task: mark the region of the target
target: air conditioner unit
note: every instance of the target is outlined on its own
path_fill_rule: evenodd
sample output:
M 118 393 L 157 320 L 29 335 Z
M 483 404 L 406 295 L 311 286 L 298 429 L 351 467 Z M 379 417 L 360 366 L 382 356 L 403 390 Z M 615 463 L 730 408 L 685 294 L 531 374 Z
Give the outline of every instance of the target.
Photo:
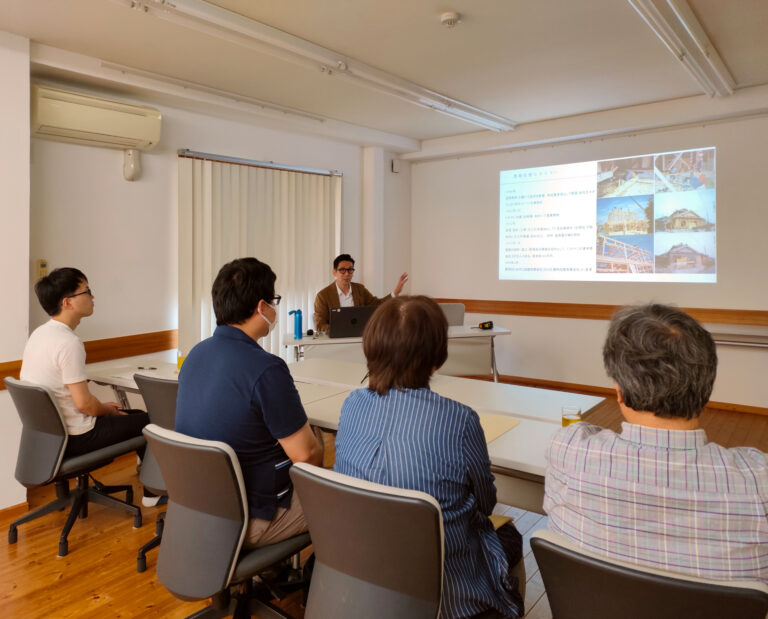
M 161 131 L 161 113 L 153 108 L 138 106 L 33 84 L 31 102 L 31 130 L 34 137 L 109 148 L 150 150 L 158 143 Z

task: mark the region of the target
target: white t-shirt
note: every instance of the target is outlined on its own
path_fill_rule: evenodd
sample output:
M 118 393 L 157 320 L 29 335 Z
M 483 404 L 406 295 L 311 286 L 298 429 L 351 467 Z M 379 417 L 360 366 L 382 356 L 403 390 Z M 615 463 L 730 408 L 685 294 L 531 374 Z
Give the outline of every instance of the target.
M 70 435 L 80 435 L 94 428 L 96 417 L 81 413 L 75 406 L 73 399 L 66 385 L 81 382 L 87 380 L 85 365 L 86 354 L 83 343 L 70 327 L 62 322 L 52 319 L 36 329 L 31 335 L 25 347 L 20 375 L 21 380 L 45 386 L 54 394 Z

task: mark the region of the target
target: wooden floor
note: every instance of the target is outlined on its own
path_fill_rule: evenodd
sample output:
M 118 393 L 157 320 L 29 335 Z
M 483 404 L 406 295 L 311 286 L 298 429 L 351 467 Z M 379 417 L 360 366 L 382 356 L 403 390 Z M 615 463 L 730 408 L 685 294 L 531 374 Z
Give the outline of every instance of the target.
M 92 504 L 87 520 L 77 520 L 69 537 L 69 555 L 57 559 L 58 536 L 66 516 L 66 512 L 58 512 L 19 527 L 18 543 L 11 545 L 6 542 L 9 523 L 24 512 L 20 508 L 0 511 L 0 617 L 106 618 L 153 617 L 182 618 L 203 607 L 206 602 L 183 602 L 175 598 L 162 587 L 155 575 L 156 550 L 149 553 L 146 572 L 139 574 L 135 570 L 137 549 L 153 537 L 155 516 L 165 508 L 142 508 L 144 522 L 140 529 L 133 530 L 132 517 Z M 705 411 L 701 420 L 711 440 L 728 446 L 749 445 L 768 451 L 768 417 L 719 411 Z M 512 516 L 523 537 L 527 580 L 525 600 L 528 619 L 549 619 L 551 615 L 541 579 L 530 549 L 529 539 L 532 532 L 546 526 L 545 516 L 498 504 L 495 512 Z M 105 483 L 124 483 L 130 479 L 136 496 L 141 496 L 134 456 L 124 456 L 100 471 L 96 478 Z M 620 421 L 617 403 L 608 401 L 592 412 L 590 422 L 618 429 Z M 280 604 L 298 619 L 304 618 L 298 593 Z M 29 501 L 32 508 L 45 503 L 52 497 L 52 490 L 48 488 L 30 494 Z

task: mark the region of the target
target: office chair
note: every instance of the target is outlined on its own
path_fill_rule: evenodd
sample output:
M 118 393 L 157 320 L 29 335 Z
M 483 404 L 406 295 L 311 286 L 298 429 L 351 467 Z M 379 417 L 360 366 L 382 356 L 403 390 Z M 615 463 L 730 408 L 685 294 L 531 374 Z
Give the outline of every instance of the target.
M 434 498 L 422 492 L 389 487 L 361 480 L 307 464 L 297 463 L 291 469 L 290 474 L 302 505 L 312 538 L 315 561 L 305 615 L 305 619 L 356 619 L 362 617 L 372 619 L 397 617 L 401 619 L 436 618 L 439 613 L 442 590 L 443 550 L 443 526 L 440 506 Z
M 543 579 L 553 619 L 649 619 L 679 619 L 683 617 L 699 619 L 765 619 L 768 612 L 768 586 L 758 582 L 709 580 L 610 559 L 585 550 L 558 533 L 546 530 L 533 532 L 531 546 Z
M 178 389 L 178 381 L 158 378 L 134 373 L 134 380 L 139 389 L 147 410 L 150 422 L 167 429 L 174 429 L 176 409 L 176 400 Z M 145 488 L 155 494 L 163 496 L 167 494 L 165 484 L 161 474 L 159 466 L 152 450 L 148 447 L 143 458 L 140 474 L 140 480 Z M 165 512 L 161 512 L 157 517 L 155 524 L 155 536 L 139 549 L 137 557 L 137 572 L 144 572 L 146 568 L 146 553 L 160 545 L 163 531 Z
M 173 595 L 183 600 L 198 600 L 212 597 L 212 603 L 193 617 L 222 617 L 231 615 L 233 606 L 236 619 L 258 611 L 262 617 L 288 617 L 268 601 L 275 596 L 268 587 L 254 586 L 253 577 L 292 556 L 311 543 L 307 532 L 277 543 L 253 549 L 244 549 L 243 544 L 249 520 L 247 498 L 238 459 L 231 447 L 222 442 L 197 439 L 149 423 L 143 432 L 159 464 L 169 497 L 162 542 L 156 569 L 159 580 Z
M 57 499 L 26 514 L 11 523 L 8 536 L 9 544 L 16 543 L 18 538 L 17 526 L 72 505 L 60 535 L 58 556 L 68 555 L 68 535 L 78 515 L 83 519 L 88 516 L 88 502 L 119 509 L 134 515 L 134 528 L 141 527 L 142 521 L 140 509 L 132 504 L 133 494 L 131 485 L 106 486 L 98 482 L 90 475 L 92 471 L 112 462 L 114 458 L 138 449 L 145 445 L 145 439 L 140 436 L 79 456 L 64 457 L 69 435 L 62 415 L 51 392 L 45 387 L 7 377 L 4 381 L 18 413 L 22 424 L 21 440 L 15 472 L 15 479 L 28 488 L 55 483 Z M 126 500 L 122 501 L 109 495 L 126 491 Z M 75 488 L 69 489 L 69 479 L 77 479 Z M 89 478 L 93 480 L 94 486 L 89 485 Z
M 437 303 L 445 315 L 449 326 L 464 326 L 465 305 L 462 303 Z

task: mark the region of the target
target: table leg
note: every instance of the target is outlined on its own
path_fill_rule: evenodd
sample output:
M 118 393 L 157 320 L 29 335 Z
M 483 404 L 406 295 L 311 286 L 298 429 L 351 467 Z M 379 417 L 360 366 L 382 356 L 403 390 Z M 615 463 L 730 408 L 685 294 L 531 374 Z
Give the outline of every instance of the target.
M 496 338 L 492 336 L 490 339 L 491 349 L 491 365 L 493 376 L 493 381 L 498 383 L 498 376 L 499 378 L 497 367 L 495 353 L 495 347 L 494 343 Z
M 111 385 L 114 394 L 121 408 L 126 409 L 130 409 L 131 407 L 126 394 L 123 389 L 115 385 Z

